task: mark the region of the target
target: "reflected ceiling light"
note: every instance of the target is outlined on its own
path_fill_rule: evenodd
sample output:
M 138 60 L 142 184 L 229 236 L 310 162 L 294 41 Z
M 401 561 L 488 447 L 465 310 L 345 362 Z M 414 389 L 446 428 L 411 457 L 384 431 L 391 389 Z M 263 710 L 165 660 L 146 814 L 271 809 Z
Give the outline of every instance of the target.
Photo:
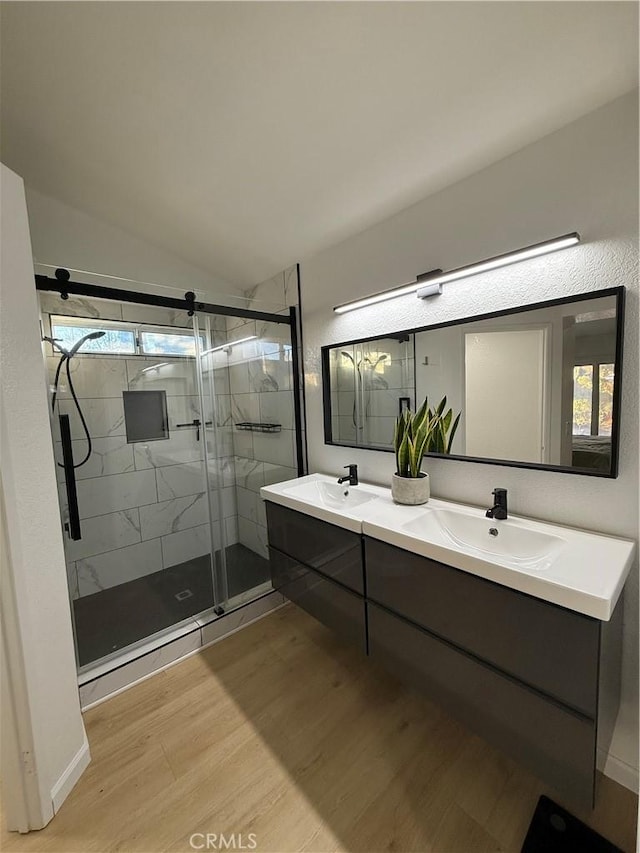
M 229 342 L 206 350 L 201 353 L 202 356 L 206 355 L 213 352 L 223 350 L 228 351 L 234 346 L 252 340 L 257 339 L 257 335 L 253 335 L 247 337 Z
M 569 247 L 580 242 L 580 236 L 576 231 L 552 239 L 464 266 L 447 272 L 436 270 L 417 276 L 415 282 L 405 284 L 400 287 L 378 293 L 368 297 L 339 305 L 334 308 L 334 313 L 343 313 L 412 293 L 417 293 L 418 297 L 423 298 L 441 293 L 441 289 L 436 286 L 453 281 Z
M 166 362 L 162 362 L 145 368 L 143 368 L 141 372 L 147 372 L 155 370 L 160 370 L 158 369 L 164 366 L 170 366 L 170 363 Z

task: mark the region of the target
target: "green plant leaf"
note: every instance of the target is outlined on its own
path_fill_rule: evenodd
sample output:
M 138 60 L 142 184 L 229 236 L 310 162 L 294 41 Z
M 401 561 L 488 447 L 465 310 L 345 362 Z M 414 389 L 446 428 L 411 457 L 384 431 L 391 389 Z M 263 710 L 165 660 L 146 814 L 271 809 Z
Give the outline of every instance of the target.
M 446 450 L 446 453 L 451 453 L 451 449 L 453 442 L 459 423 L 461 415 L 460 411 L 456 417 L 450 432 Z
M 402 443 L 406 430 L 406 421 L 402 413 L 396 419 L 394 430 L 394 437 L 393 441 L 396 459 L 396 464 L 398 473 L 400 469 L 399 450 Z
M 453 414 L 453 410 L 450 408 L 446 414 L 441 418 L 441 423 L 443 434 L 446 436 L 450 426 Z
M 410 453 L 411 441 L 406 431 L 398 449 L 398 475 L 402 477 L 407 477 L 411 475 L 409 473 L 410 469 Z
M 446 394 L 440 402 L 436 410 L 436 414 L 440 417 L 442 414 L 446 405 L 447 399 Z
M 414 433 L 415 433 L 429 417 L 428 400 L 425 396 L 425 399 L 419 410 L 416 413 L 413 418 L 414 424 L 415 424 Z
M 415 447 L 414 460 L 412 471 L 412 476 L 417 477 L 419 476 L 424 455 L 429 439 L 429 432 L 425 429 L 421 434 L 421 436 Z
M 444 439 L 442 422 L 439 418 L 434 431 L 434 440 L 435 446 L 434 451 L 437 453 L 444 453 Z

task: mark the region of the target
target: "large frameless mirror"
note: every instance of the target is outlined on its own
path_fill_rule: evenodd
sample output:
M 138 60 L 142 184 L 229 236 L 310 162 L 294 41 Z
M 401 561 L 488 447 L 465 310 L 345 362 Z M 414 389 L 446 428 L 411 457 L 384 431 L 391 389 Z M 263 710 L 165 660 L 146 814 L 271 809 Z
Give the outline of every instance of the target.
M 624 288 L 619 287 L 386 335 L 322 348 L 325 442 L 368 449 L 391 451 L 395 419 L 404 407 L 417 408 L 427 397 L 433 409 L 446 397 L 446 407 L 461 418 L 448 454 L 429 454 L 452 458 L 611 477 L 617 476 L 617 461 Z

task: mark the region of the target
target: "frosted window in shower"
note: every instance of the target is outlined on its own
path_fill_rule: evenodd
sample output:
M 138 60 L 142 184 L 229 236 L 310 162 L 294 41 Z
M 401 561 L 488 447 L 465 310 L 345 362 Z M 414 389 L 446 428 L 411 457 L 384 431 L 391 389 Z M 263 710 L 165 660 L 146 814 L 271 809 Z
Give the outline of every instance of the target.
M 195 338 L 192 333 L 182 334 L 158 332 L 149 332 L 143 331 L 140 336 L 141 351 L 145 354 L 152 355 L 163 355 L 192 356 L 196 356 L 195 342 Z M 204 348 L 204 339 L 201 335 L 200 339 L 202 348 Z
M 95 332 L 102 332 L 103 336 L 98 339 L 86 341 L 78 352 L 84 353 L 103 354 L 135 354 L 136 350 L 135 332 L 124 329 L 112 329 L 101 326 L 83 326 L 56 324 L 52 319 L 52 337 L 65 349 L 70 349 L 85 335 Z

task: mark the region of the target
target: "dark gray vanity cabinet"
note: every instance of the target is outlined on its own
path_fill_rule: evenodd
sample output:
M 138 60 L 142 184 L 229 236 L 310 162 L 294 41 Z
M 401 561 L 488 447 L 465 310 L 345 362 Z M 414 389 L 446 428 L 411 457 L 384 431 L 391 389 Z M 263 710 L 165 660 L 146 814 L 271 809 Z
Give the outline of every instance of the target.
M 368 603 L 369 634 L 369 655 L 410 685 L 419 689 L 471 729 L 538 774 L 575 801 L 591 807 L 594 780 L 595 722 L 572 712 L 452 646 L 373 603 Z
M 486 739 L 513 756 L 578 804 L 593 806 L 597 747 L 608 749 L 618 705 L 621 628 L 621 605 L 610 622 L 596 620 L 365 536 L 369 655 L 429 696 Z
M 361 535 L 357 534 L 270 502 L 266 502 L 271 574 L 273 586 L 286 597 L 332 629 L 345 640 L 358 646 L 366 653 L 366 624 Z
M 368 598 L 449 642 L 583 714 L 594 717 L 597 705 L 599 633 L 599 621 L 382 542 L 367 537 L 365 539 Z
M 551 603 L 276 504 L 266 502 L 272 579 L 274 587 L 349 642 L 354 643 L 387 669 L 421 691 L 480 735 L 526 766 L 575 804 L 590 808 L 594 802 L 597 750 L 607 753 L 619 705 L 622 605 L 620 600 L 610 621 L 604 622 Z
M 364 595 L 364 576 L 362 558 L 362 534 L 353 532 L 277 504 L 267 501 L 266 507 L 269 545 L 359 594 Z

